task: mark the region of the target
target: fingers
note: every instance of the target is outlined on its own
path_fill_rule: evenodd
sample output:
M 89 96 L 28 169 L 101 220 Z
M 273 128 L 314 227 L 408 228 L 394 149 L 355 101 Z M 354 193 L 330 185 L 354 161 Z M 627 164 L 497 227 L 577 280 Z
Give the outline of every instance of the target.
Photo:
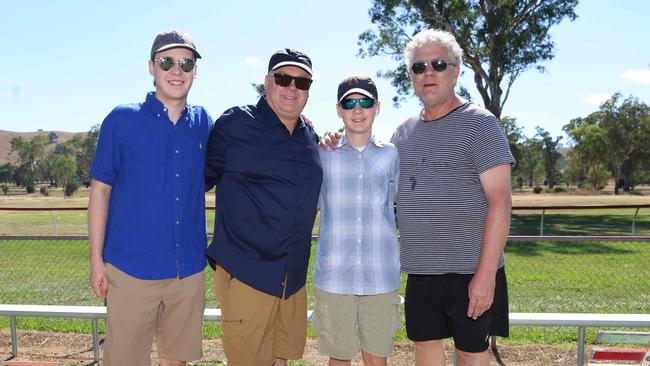
M 475 297 L 470 296 L 470 299 L 468 309 L 467 316 L 475 320 L 482 315 L 488 310 L 489 310 L 492 304 L 493 300 L 493 296 L 473 296 Z

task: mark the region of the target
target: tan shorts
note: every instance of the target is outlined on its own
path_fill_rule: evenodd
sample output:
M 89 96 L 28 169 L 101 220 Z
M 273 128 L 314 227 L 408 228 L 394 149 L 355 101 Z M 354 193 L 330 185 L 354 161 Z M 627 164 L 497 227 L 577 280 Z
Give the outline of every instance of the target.
M 300 359 L 303 355 L 306 339 L 307 318 L 306 313 L 306 292 L 304 287 L 295 294 L 286 299 L 282 299 L 257 290 L 232 277 L 221 267 L 217 265 L 214 278 L 215 295 L 220 304 L 221 310 L 221 323 L 223 332 L 222 343 L 229 365 L 238 366 L 272 366 L 275 358 L 290 359 Z
M 400 299 L 397 292 L 385 294 L 364 296 L 336 294 L 330 293 L 314 288 L 315 306 L 312 322 L 318 338 L 319 351 L 332 358 L 343 360 L 349 360 L 355 357 L 359 352 L 359 347 L 356 336 L 358 330 L 361 347 L 365 352 L 375 356 L 388 357 L 393 353 L 393 336 L 400 326 L 399 309 Z
M 154 336 L 157 343 L 158 357 L 171 360 L 188 361 L 196 360 L 202 358 L 202 327 L 205 304 L 205 284 L 203 271 L 184 279 L 143 280 L 129 276 L 112 265 L 107 265 L 108 286 L 106 332 L 102 366 L 139 366 L 151 364 L 150 354 Z

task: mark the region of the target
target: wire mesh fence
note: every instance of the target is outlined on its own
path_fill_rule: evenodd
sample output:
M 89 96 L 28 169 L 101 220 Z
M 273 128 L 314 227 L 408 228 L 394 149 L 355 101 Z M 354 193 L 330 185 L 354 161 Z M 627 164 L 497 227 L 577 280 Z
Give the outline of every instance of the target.
M 506 266 L 510 298 L 510 309 L 514 312 L 592 312 L 615 313 L 650 313 L 650 241 L 615 242 L 593 241 L 509 241 L 506 250 Z M 98 305 L 103 302 L 95 297 L 88 285 L 89 271 L 87 248 L 87 240 L 35 239 L 10 240 L 5 238 L 0 240 L 0 303 L 15 304 Z M 211 284 L 212 271 L 207 268 L 208 307 L 216 307 Z

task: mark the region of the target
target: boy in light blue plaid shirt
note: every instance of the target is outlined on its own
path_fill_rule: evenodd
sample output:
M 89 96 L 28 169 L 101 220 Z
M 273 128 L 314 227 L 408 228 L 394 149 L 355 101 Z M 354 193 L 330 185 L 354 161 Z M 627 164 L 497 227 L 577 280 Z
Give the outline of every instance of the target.
M 372 126 L 380 108 L 376 84 L 368 77 L 348 77 L 339 84 L 337 96 L 337 112 L 344 122 L 345 132 L 335 149 L 320 149 L 320 156 L 324 174 L 319 204 L 321 212 L 314 273 L 314 291 L 316 300 L 313 322 L 318 338 L 320 351 L 330 357 L 329 365 L 351 365 L 351 359 L 358 355 L 360 346 L 364 365 L 386 365 L 393 348 L 392 337 L 400 325 L 398 309 L 400 299 L 397 293 L 400 286 L 399 256 L 394 206 L 399 170 L 398 152 L 394 145 L 377 141 L 372 134 Z

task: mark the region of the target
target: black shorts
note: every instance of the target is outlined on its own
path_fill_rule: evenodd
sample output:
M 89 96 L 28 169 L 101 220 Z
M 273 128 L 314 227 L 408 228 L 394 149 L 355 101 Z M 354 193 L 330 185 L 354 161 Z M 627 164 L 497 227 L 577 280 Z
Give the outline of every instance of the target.
M 467 312 L 469 304 L 468 286 L 474 274 L 408 275 L 405 296 L 406 329 L 408 338 L 413 341 L 423 341 L 436 340 L 453 337 L 456 348 L 462 351 L 475 353 L 485 351 L 488 347 L 488 336 L 496 335 L 505 337 L 509 336 L 509 321 L 507 285 L 504 267 L 497 270 L 494 299 L 491 308 L 475 320 L 467 316 Z

